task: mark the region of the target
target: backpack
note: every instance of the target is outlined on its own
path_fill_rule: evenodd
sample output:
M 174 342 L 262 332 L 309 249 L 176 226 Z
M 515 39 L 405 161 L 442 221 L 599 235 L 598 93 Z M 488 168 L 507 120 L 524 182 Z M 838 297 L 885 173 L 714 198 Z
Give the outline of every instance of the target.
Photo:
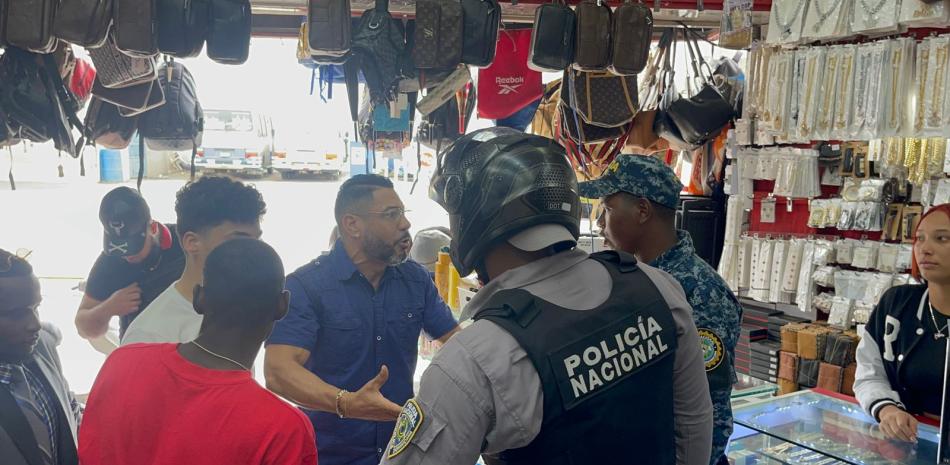
M 124 53 L 134 57 L 148 57 L 155 56 L 159 52 L 158 47 L 156 25 L 156 0 L 114 0 L 113 13 L 113 29 L 116 47 Z
M 53 34 L 60 39 L 84 47 L 93 48 L 101 46 L 106 40 L 112 21 L 113 0 L 58 0 L 53 23 Z
M 72 128 L 83 128 L 75 113 L 79 110 L 79 105 L 64 83 L 53 54 L 36 54 L 15 48 L 9 48 L 0 58 L 0 82 L 12 84 L 0 86 L 0 105 L 6 112 L 6 126 L 20 139 L 25 139 L 40 143 L 52 140 L 57 150 L 66 152 L 75 158 L 79 155 L 73 140 Z
M 576 26 L 574 68 L 583 71 L 605 71 L 610 64 L 611 42 L 611 23 L 612 13 L 610 7 L 601 0 L 584 0 L 575 7 L 577 21 Z
M 84 123 L 84 134 L 80 144 L 96 145 L 110 149 L 120 150 L 128 147 L 136 130 L 137 119 L 133 117 L 125 117 L 120 114 L 119 107 L 98 98 L 93 98 L 87 111 Z
M 388 0 L 376 0 L 375 7 L 364 12 L 353 35 L 351 55 L 343 64 L 352 119 L 355 127 L 357 125 L 359 100 L 358 81 L 361 72 L 370 95 L 370 101 L 373 106 L 386 104 L 394 99 L 402 79 L 406 56 L 405 28 L 401 20 L 393 19 L 388 10 Z
M 192 149 L 192 162 L 198 148 L 201 144 L 203 128 L 203 111 L 197 97 L 197 88 L 191 73 L 180 63 L 171 60 L 160 69 L 158 82 L 164 93 L 166 102 L 165 104 L 142 115 L 139 120 L 139 131 L 150 149 L 172 151 Z
M 416 4 L 416 21 L 414 39 L 414 47 L 411 52 L 417 69 L 453 69 L 461 62 L 463 35 L 462 7 L 459 0 L 418 0 Z
M 504 30 L 498 37 L 497 56 L 489 67 L 478 70 L 478 117 L 484 119 L 505 119 L 540 98 L 543 92 L 542 77 L 540 73 L 529 68 L 526 62 L 532 33 L 529 29 Z
M 50 53 L 55 49 L 56 39 L 52 32 L 55 7 L 55 0 L 6 0 L 6 14 L 0 18 L 5 21 L 5 35 L 6 41 L 9 45 L 37 53 Z
M 417 137 L 419 142 L 423 145 L 439 152 L 466 133 L 468 125 L 471 120 L 476 100 L 476 90 L 469 84 L 465 89 L 434 111 L 424 116 L 418 130 Z M 462 100 L 464 107 L 460 112 L 458 100 Z
M 308 0 L 308 18 L 306 24 L 306 42 L 311 56 L 317 56 L 332 62 L 331 64 L 337 64 L 349 54 L 352 39 L 351 24 L 351 7 L 350 0 Z
M 539 6 L 536 11 L 531 40 L 528 62 L 531 69 L 541 72 L 561 72 L 574 62 L 576 23 L 576 16 L 573 9 L 561 3 L 551 3 Z
M 496 55 L 496 47 L 501 16 L 501 8 L 498 0 L 460 0 L 463 12 L 463 30 L 462 63 L 473 66 L 482 67 L 491 65 Z
M 611 57 L 609 69 L 612 73 L 620 75 L 636 75 L 643 71 L 647 64 L 653 35 L 653 18 L 651 10 L 641 3 L 634 3 L 628 0 L 616 8 L 612 17 L 611 50 Z
M 218 63 L 227 64 L 243 64 L 248 58 L 250 45 L 252 13 L 250 0 L 210 0 L 210 17 L 207 40 L 207 56 Z
M 156 0 L 156 25 L 158 48 L 161 53 L 174 57 L 185 58 L 199 55 L 204 45 L 206 29 L 209 21 L 209 7 L 208 0 Z

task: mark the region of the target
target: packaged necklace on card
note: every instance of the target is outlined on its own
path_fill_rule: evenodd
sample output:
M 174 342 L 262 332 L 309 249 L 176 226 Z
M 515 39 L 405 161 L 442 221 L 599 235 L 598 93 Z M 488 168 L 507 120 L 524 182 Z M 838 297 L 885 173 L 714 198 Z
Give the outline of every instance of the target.
M 850 10 L 853 2 L 844 0 L 811 0 L 808 9 L 802 33 L 803 38 L 810 41 L 816 41 L 845 38 L 850 34 L 850 24 L 847 18 L 851 17 Z
M 933 205 L 940 205 L 946 203 L 950 203 L 950 179 L 942 178 L 937 181 L 937 185 L 935 191 L 933 201 Z
M 927 102 L 926 97 L 928 86 L 928 79 L 926 78 L 930 73 L 930 65 L 931 39 L 925 39 L 917 45 L 917 50 L 915 62 L 915 74 L 916 78 L 915 87 L 915 91 L 913 129 L 908 135 L 915 136 L 919 136 L 923 134 L 925 121 L 927 116 Z
M 809 139 L 815 138 L 815 126 L 821 98 L 821 85 L 824 81 L 824 75 L 827 71 L 826 66 L 827 49 L 823 47 L 813 47 L 805 52 L 805 66 L 802 79 L 802 88 L 800 95 L 798 126 L 799 134 L 803 137 Z
M 852 302 L 850 299 L 846 299 L 839 297 L 832 298 L 832 306 L 829 314 L 828 323 L 833 326 L 843 328 L 850 328 L 852 317 Z
M 947 25 L 950 20 L 950 10 L 947 6 L 945 0 L 940 0 L 935 2 L 931 0 L 902 0 L 900 11 L 900 24 L 909 27 L 939 27 Z
M 941 136 L 946 132 L 944 125 L 947 118 L 945 104 L 947 88 L 948 70 L 950 63 L 950 36 L 940 36 L 929 40 L 930 48 L 928 68 L 930 72 L 926 76 L 926 85 L 924 97 L 925 104 L 924 108 L 923 135 L 934 137 Z
M 824 140 L 830 138 L 832 129 L 835 107 L 839 97 L 837 91 L 837 81 L 841 66 L 841 57 L 844 50 L 842 47 L 827 47 L 825 62 L 825 68 L 818 91 L 819 95 L 818 99 L 817 112 L 813 133 L 816 140 Z
M 886 33 L 897 32 L 898 28 L 898 0 L 855 0 L 851 24 L 851 28 L 854 33 L 865 34 Z
M 888 42 L 888 52 L 884 70 L 885 74 L 884 87 L 882 93 L 885 100 L 885 111 L 883 121 L 879 132 L 882 137 L 901 136 L 913 118 L 911 102 L 913 101 L 914 89 L 914 82 L 913 75 L 915 63 L 914 58 L 916 43 L 912 38 L 901 38 Z
M 901 248 L 901 244 L 882 244 L 879 249 L 876 268 L 878 270 L 885 273 L 895 273 L 902 270 L 897 270 L 897 259 Z
M 858 202 L 846 202 L 843 204 L 841 216 L 837 224 L 837 229 L 844 231 L 847 230 L 851 230 L 854 224 L 855 216 L 857 212 Z
M 855 69 L 858 47 L 853 45 L 841 46 L 839 67 L 836 77 L 836 92 L 835 96 L 836 100 L 831 137 L 840 140 L 850 140 L 850 130 L 853 113 L 853 104 L 855 89 Z
M 855 211 L 854 222 L 852 229 L 858 231 L 870 231 L 872 224 L 872 217 L 875 213 L 874 206 L 878 204 L 871 202 L 857 202 L 858 206 Z
M 903 204 L 892 204 L 888 206 L 884 221 L 882 240 L 901 240 L 900 233 L 903 208 Z
M 911 269 L 912 263 L 912 253 L 913 249 L 911 244 L 900 244 L 900 248 L 897 255 L 895 266 L 898 272 L 903 272 L 907 270 Z
M 769 295 L 768 302 L 785 303 L 782 294 L 782 275 L 786 272 L 787 254 L 787 242 L 782 240 L 777 240 L 774 245 L 769 288 Z
M 850 239 L 841 239 L 835 242 L 836 262 L 843 265 L 850 265 L 853 259 L 853 253 L 854 247 L 857 241 Z
M 724 0 L 719 40 L 719 47 L 737 50 L 747 49 L 751 44 L 753 32 L 752 16 L 753 0 Z
M 768 31 L 766 42 L 769 44 L 774 44 L 791 45 L 800 43 L 804 21 L 808 7 L 809 0 L 774 0 L 771 7 Z
M 855 268 L 866 269 L 873 269 L 877 264 L 877 262 L 879 247 L 881 243 L 872 241 L 861 241 L 854 249 L 852 264 Z

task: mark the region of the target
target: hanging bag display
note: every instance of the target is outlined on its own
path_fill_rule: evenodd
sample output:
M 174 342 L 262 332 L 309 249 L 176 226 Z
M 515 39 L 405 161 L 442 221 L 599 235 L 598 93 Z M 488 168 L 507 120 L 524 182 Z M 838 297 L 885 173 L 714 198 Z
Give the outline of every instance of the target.
M 84 123 L 84 144 L 81 140 L 80 145 L 88 144 L 110 149 L 120 150 L 128 147 L 135 132 L 137 119 L 122 116 L 119 112 L 119 107 L 97 98 L 93 98 L 87 111 Z
M 155 63 L 155 58 L 137 58 L 129 56 L 123 53 L 116 47 L 113 39 L 109 38 L 103 46 L 88 50 L 91 59 L 97 70 L 97 80 L 105 88 L 119 88 L 126 87 L 157 79 L 157 73 Z
M 497 54 L 494 62 L 488 67 L 478 70 L 478 117 L 482 119 L 504 119 L 516 113 L 542 96 L 544 90 L 541 73 L 528 68 L 527 60 L 531 38 L 531 29 L 504 30 L 498 37 Z
M 6 42 L 15 47 L 38 53 L 50 53 L 55 49 L 56 39 L 53 33 L 53 24 L 55 8 L 55 0 L 6 0 L 6 15 L 0 19 L 5 21 L 5 34 Z
M 475 107 L 476 91 L 468 84 L 462 91 L 457 92 L 455 97 L 451 98 L 444 104 L 429 114 L 424 116 L 419 126 L 417 136 L 422 145 L 439 152 L 466 133 Z
M 308 0 L 308 16 L 306 24 L 306 44 L 309 48 L 309 54 L 325 58 L 334 64 L 339 64 L 350 52 L 352 35 L 351 28 L 351 5 L 350 0 Z
M 496 47 L 502 10 L 498 0 L 461 0 L 463 15 L 463 41 L 461 62 L 471 66 L 484 67 L 492 64 L 496 55 Z
M 113 13 L 113 32 L 115 36 L 115 43 L 117 48 L 128 55 L 138 57 L 149 57 L 158 54 L 158 46 L 156 26 L 156 0 L 114 0 Z
M 547 84 L 544 88 L 544 94 L 531 122 L 530 127 L 530 133 L 551 139 L 555 139 L 555 130 L 554 126 L 560 103 L 561 78 Z
M 643 71 L 647 64 L 653 35 L 653 15 L 649 8 L 641 3 L 634 3 L 630 0 L 626 0 L 623 4 L 617 7 L 612 16 L 611 51 L 611 58 L 609 69 L 612 73 L 619 75 L 636 75 Z
M 362 72 L 368 86 L 373 104 L 386 103 L 393 100 L 403 75 L 402 70 L 405 60 L 406 49 L 405 30 L 402 21 L 394 19 L 390 14 L 388 0 L 376 0 L 374 8 L 365 11 L 360 19 L 359 24 L 353 35 L 352 52 L 355 59 L 348 60 L 345 66 L 348 84 L 347 89 L 352 98 L 358 98 L 358 92 L 350 87 L 350 83 L 357 84 L 358 73 Z M 355 107 L 350 109 L 355 113 Z
M 193 149 L 192 163 L 194 159 L 194 151 L 201 145 L 203 128 L 203 110 L 198 100 L 196 84 L 190 72 L 182 64 L 170 60 L 160 70 L 158 83 L 164 92 L 167 103 L 142 115 L 139 121 L 139 131 L 150 149 L 172 151 Z
M 666 116 L 677 128 L 683 141 L 692 146 L 701 146 L 718 135 L 721 131 L 734 118 L 734 108 L 720 93 L 713 83 L 712 73 L 699 51 L 698 43 L 694 42 L 688 28 L 683 28 L 685 40 L 690 56 L 695 81 L 701 86 L 696 94 L 689 98 L 674 98 L 668 102 L 665 110 Z
M 411 52 L 417 69 L 454 69 L 461 61 L 462 54 L 463 32 L 462 7 L 458 0 L 418 0 L 416 4 L 416 21 L 414 39 L 414 47 Z
M 204 45 L 209 18 L 209 0 L 157 0 L 156 7 L 156 31 L 159 51 L 164 54 L 175 57 L 183 58 L 192 57 L 199 55 Z
M 608 72 L 588 72 L 569 70 L 567 74 L 572 91 L 571 107 L 574 111 L 585 123 L 596 126 L 611 128 L 626 125 L 632 121 L 638 110 L 638 92 L 636 76 L 618 76 Z
M 693 151 L 699 146 L 685 141 L 678 127 L 671 117 L 670 113 L 673 103 L 683 98 L 676 91 L 675 80 L 675 71 L 671 64 L 675 61 L 676 50 L 675 43 L 671 43 L 667 52 L 662 55 L 663 63 L 657 88 L 658 110 L 655 116 L 653 128 L 657 136 L 667 141 L 672 149 L 682 151 Z M 676 39 L 674 34 L 671 41 Z
M 612 11 L 609 6 L 601 0 L 584 0 L 575 7 L 577 19 L 576 24 L 575 45 L 574 68 L 583 71 L 605 71 L 610 64 Z
M 543 4 L 536 9 L 534 25 L 532 31 L 529 59 L 529 68 L 541 72 L 560 72 L 571 66 L 574 60 L 576 25 L 576 16 L 574 10 L 563 3 L 563 0 L 555 0 L 555 3 Z
M 55 37 L 73 44 L 89 48 L 99 47 L 105 42 L 112 22 L 113 0 L 58 0 L 53 23 L 53 33 Z
M 207 54 L 213 61 L 223 64 L 242 64 L 246 62 L 249 54 L 252 14 L 250 0 L 210 0 L 210 17 L 207 40 Z

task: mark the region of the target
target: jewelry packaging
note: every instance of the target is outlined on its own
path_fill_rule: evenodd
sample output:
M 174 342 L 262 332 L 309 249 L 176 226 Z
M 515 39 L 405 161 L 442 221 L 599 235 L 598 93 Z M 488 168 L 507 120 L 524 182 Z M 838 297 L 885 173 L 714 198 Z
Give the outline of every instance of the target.
M 891 33 L 898 31 L 898 0 L 854 0 L 853 5 L 853 11 L 851 23 L 851 28 L 854 33 L 864 34 Z
M 947 7 L 947 0 L 930 1 L 924 0 L 902 0 L 900 11 L 900 24 L 907 27 L 937 27 L 946 26 L 950 20 L 950 8 Z
M 792 45 L 800 43 L 801 39 L 804 20 L 807 14 L 809 0 L 774 0 L 771 7 L 768 34 L 766 41 L 769 44 L 773 44 Z

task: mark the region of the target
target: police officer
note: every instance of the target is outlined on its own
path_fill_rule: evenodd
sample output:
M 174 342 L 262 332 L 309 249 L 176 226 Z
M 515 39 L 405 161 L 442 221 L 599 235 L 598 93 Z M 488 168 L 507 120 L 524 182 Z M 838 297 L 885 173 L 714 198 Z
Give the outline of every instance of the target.
M 681 288 L 669 275 L 642 264 L 629 255 L 613 252 L 591 255 L 575 248 L 579 230 L 580 205 L 575 177 L 563 149 L 548 139 L 493 127 L 464 136 L 447 149 L 430 185 L 430 196 L 449 212 L 453 238 L 450 256 L 462 275 L 476 271 L 484 286 L 467 306 L 463 319 L 474 315 L 474 323 L 445 344 L 423 376 L 418 394 L 404 405 L 382 464 L 471 464 L 482 454 L 490 463 L 707 465 L 710 451 L 712 410 L 697 333 Z
M 675 229 L 675 214 L 683 186 L 671 168 L 655 157 L 625 155 L 617 158 L 598 180 L 579 184 L 581 197 L 603 200 L 599 222 L 607 243 L 611 248 L 633 254 L 640 260 L 672 275 L 682 287 L 693 310 L 693 319 L 698 330 L 714 408 L 713 449 L 709 464 L 728 463 L 724 453 L 734 427 L 731 406 L 731 391 L 736 378 L 734 367 L 734 353 L 740 331 L 742 308 L 735 296 L 718 273 L 697 255 L 688 232 Z

